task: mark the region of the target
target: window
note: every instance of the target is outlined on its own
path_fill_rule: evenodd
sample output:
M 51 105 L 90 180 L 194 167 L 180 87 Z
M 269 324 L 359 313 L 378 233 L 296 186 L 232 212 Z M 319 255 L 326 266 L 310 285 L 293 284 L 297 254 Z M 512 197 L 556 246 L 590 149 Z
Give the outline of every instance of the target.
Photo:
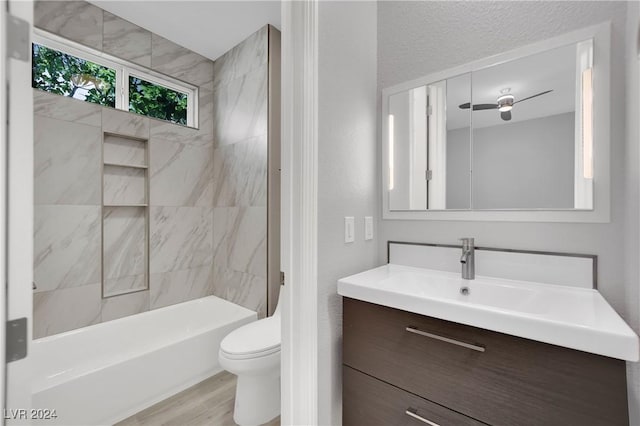
M 115 70 L 97 64 L 38 44 L 33 44 L 32 71 L 32 86 L 45 91 L 106 106 L 115 107 L 115 100 L 116 94 L 115 90 L 116 74 Z
M 134 76 L 129 76 L 129 111 L 172 122 L 187 125 L 188 94 L 164 87 Z
M 38 89 L 84 101 L 91 102 L 187 126 L 197 127 L 197 101 L 198 91 L 196 87 L 84 46 L 41 30 L 35 30 L 32 57 L 32 86 Z

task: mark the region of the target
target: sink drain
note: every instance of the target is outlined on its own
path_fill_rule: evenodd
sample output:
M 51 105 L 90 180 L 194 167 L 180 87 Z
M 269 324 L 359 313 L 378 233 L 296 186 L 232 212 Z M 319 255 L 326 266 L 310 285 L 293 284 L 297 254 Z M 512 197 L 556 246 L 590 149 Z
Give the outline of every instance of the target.
M 465 287 L 461 287 L 460 292 L 461 294 L 466 296 L 467 295 L 468 295 L 470 291 L 468 287 L 464 286 Z

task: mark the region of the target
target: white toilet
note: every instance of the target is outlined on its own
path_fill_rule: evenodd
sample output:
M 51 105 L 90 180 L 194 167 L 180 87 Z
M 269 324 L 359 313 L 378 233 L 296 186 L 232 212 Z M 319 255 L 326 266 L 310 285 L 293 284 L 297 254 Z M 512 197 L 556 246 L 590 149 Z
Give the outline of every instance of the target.
M 254 426 L 269 422 L 280 414 L 280 360 L 281 332 L 280 305 L 279 302 L 273 316 L 245 325 L 233 331 L 222 340 L 219 352 L 219 362 L 224 369 L 237 376 L 237 382 L 234 415 L 234 421 L 240 426 Z

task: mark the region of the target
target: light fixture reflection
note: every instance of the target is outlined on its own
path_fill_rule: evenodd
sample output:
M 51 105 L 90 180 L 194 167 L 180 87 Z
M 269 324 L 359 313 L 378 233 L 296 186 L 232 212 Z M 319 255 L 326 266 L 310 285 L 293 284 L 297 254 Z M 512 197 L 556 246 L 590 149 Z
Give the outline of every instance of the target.
M 394 118 L 393 114 L 388 114 L 388 127 L 389 135 L 388 139 L 389 143 L 389 151 L 388 155 L 389 167 L 389 190 L 394 190 Z
M 506 94 L 501 96 L 497 98 L 498 110 L 501 112 L 506 112 L 511 110 L 513 106 L 514 102 L 514 96 L 510 94 Z
M 582 73 L 582 143 L 583 147 L 582 151 L 583 157 L 583 177 L 586 179 L 593 179 L 593 101 L 592 74 L 592 68 L 587 68 Z

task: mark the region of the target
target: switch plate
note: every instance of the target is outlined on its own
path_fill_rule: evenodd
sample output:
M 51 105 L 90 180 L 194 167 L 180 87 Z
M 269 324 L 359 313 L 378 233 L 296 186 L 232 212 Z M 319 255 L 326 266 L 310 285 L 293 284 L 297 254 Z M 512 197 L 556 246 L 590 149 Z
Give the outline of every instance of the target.
M 350 216 L 346 216 L 348 217 L 345 217 L 344 228 L 344 237 L 345 243 L 350 243 L 355 241 L 355 221 L 354 217 Z
M 364 221 L 365 225 L 364 236 L 365 234 L 365 240 L 372 240 L 373 238 L 374 233 L 373 224 L 373 217 L 371 216 L 366 216 Z

